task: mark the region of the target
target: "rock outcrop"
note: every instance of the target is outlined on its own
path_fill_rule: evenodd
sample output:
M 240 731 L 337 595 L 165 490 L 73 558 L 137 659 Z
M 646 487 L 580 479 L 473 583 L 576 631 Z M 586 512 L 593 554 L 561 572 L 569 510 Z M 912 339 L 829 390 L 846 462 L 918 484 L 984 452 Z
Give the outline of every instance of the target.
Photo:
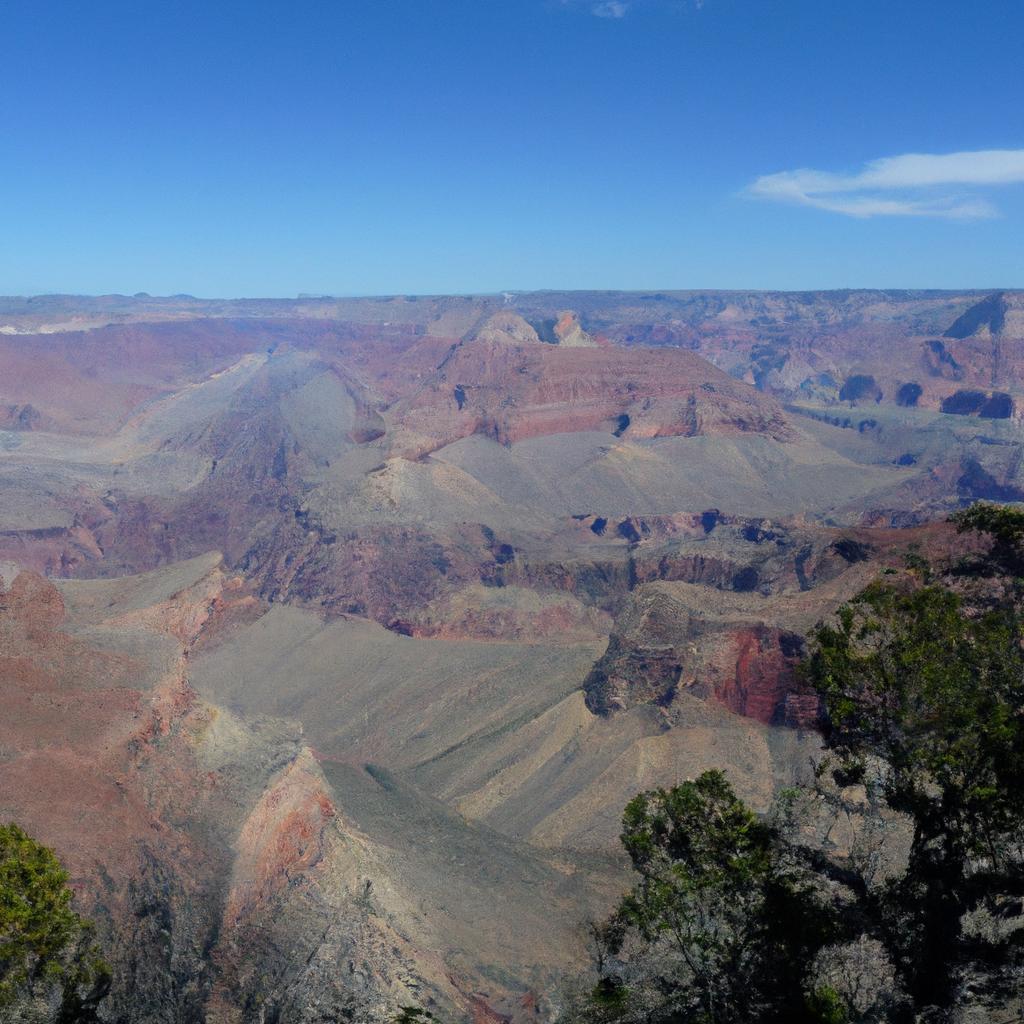
M 583 329 L 578 314 L 571 311 L 563 311 L 558 316 L 553 328 L 553 332 L 560 346 L 567 347 L 596 347 L 597 343 L 592 336 Z
M 15 819 L 56 850 L 70 870 L 79 906 L 97 921 L 100 939 L 114 968 L 114 986 L 105 1007 L 112 1020 L 233 1023 L 261 1020 L 272 1006 L 296 1020 L 322 1020 L 324 1013 L 384 1021 L 401 1002 L 438 1000 L 449 1008 L 471 1002 L 448 981 L 440 964 L 422 974 L 431 957 L 389 923 L 382 907 L 372 914 L 358 904 L 366 870 L 382 870 L 378 854 L 340 819 L 334 793 L 295 727 L 269 721 L 249 725 L 199 698 L 188 682 L 185 653 L 217 605 L 226 582 L 215 561 L 156 577 L 71 586 L 63 592 L 33 573 L 21 572 L 0 594 L 0 698 L 6 711 L 0 723 L 0 815 Z
M 807 631 L 884 568 L 912 551 L 954 553 L 968 543 L 935 521 L 974 499 L 1019 500 L 1024 494 L 1019 417 L 1024 406 L 1024 299 L 1015 292 L 595 293 L 345 300 L 0 299 L 0 815 L 16 817 L 61 853 L 117 967 L 111 1019 L 182 1024 L 385 1019 L 398 1002 L 433 1007 L 447 1020 L 552 1020 L 560 967 L 580 961 L 579 920 L 603 912 L 625 882 L 614 860 L 621 807 L 637 791 L 720 766 L 759 810 L 816 757 L 818 704 L 794 672 Z
M 733 380 L 693 353 L 667 349 L 648 352 L 610 347 L 577 347 L 526 342 L 510 336 L 499 341 L 478 336 L 473 342 L 459 345 L 433 376 L 410 397 L 396 404 L 385 417 L 395 432 L 398 451 L 413 457 L 478 432 L 506 444 L 544 435 L 585 431 L 605 431 L 634 439 L 712 434 L 758 434 L 783 442 L 793 436 L 781 409 L 770 399 Z
M 733 712 L 767 724 L 814 729 L 818 723 L 817 698 L 804 692 L 795 671 L 805 643 L 797 628 L 763 622 L 766 613 L 774 622 L 785 618 L 785 599 L 775 599 L 784 609 L 767 612 L 754 597 L 723 594 L 717 599 L 704 588 L 680 583 L 647 583 L 636 592 L 627 611 L 619 617 L 607 651 L 584 683 L 588 708 L 605 717 L 643 704 L 660 707 L 670 722 L 674 703 L 683 692 L 719 702 Z

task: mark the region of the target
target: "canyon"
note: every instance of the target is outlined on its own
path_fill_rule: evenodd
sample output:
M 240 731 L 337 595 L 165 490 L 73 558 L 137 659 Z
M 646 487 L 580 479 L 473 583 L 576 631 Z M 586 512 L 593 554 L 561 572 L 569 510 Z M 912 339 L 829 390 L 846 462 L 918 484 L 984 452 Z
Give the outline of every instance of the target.
M 106 1019 L 125 1023 L 387 1021 L 400 1005 L 426 1006 L 443 1019 L 512 1024 L 555 1019 L 564 976 L 586 962 L 585 923 L 604 914 L 627 882 L 617 839 L 622 806 L 636 793 L 720 767 L 754 808 L 814 769 L 822 711 L 797 671 L 810 629 L 880 574 L 914 555 L 954 558 L 969 544 L 944 519 L 975 500 L 1023 501 L 1024 293 L 857 291 L 810 293 L 591 292 L 284 300 L 48 296 L 0 299 L 0 821 L 13 818 L 57 851 L 115 969 Z

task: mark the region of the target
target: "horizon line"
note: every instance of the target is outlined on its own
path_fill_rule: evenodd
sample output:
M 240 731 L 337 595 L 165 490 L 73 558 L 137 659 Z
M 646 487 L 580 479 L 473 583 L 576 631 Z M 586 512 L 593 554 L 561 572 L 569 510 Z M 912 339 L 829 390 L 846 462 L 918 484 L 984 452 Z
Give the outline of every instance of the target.
M 981 294 L 1005 293 L 1024 291 L 1024 286 L 975 286 L 955 287 L 907 286 L 857 286 L 785 288 L 747 287 L 582 288 L 501 289 L 490 291 L 409 292 L 405 291 L 336 294 L 313 292 L 299 292 L 294 294 L 240 295 L 212 295 L 200 296 L 184 292 L 157 294 L 152 293 L 51 291 L 27 293 L 0 293 L 0 302 L 45 299 L 118 299 L 139 301 L 246 302 L 318 302 L 404 299 L 408 300 L 450 298 L 478 299 L 565 294 L 645 295 L 655 298 L 683 295 L 706 294 L 820 294 L 866 292 L 948 294 L 976 293 Z

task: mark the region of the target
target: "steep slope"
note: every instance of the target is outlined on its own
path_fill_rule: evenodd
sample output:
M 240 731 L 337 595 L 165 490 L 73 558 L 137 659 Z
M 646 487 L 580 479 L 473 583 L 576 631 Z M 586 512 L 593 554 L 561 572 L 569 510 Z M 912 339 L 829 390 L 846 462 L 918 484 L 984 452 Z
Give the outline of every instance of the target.
M 579 922 L 608 903 L 624 882 L 615 856 L 621 808 L 635 792 L 720 766 L 755 807 L 814 764 L 819 708 L 793 672 L 807 630 L 877 573 L 915 551 L 956 551 L 964 540 L 929 522 L 976 498 L 1022 499 L 1021 296 L 1016 293 L 672 293 L 668 292 L 232 302 L 139 298 L 0 300 L 0 698 L 0 814 L 18 817 L 63 855 L 117 962 L 114 1017 L 134 1022 L 133 990 L 156 1021 L 378 1020 L 399 1002 L 434 1006 L 443 1017 L 481 1021 L 551 1019 L 558 971 L 581 958 Z
M 488 1020 L 487 999 L 513 1002 L 572 950 L 572 932 L 552 938 L 566 950 L 559 961 L 555 945 L 526 957 L 526 943 L 543 941 L 538 928 L 526 926 L 542 900 L 564 900 L 567 915 L 589 899 L 571 877 L 502 839 L 470 829 L 452 817 L 445 857 L 502 850 L 509 869 L 526 873 L 513 899 L 524 974 L 508 984 L 485 981 L 496 953 L 469 943 L 472 917 L 457 912 L 439 920 L 445 886 L 431 894 L 421 880 L 424 867 L 413 855 L 418 816 L 445 815 L 410 797 L 399 800 L 358 770 L 333 770 L 330 780 L 304 746 L 299 731 L 277 720 L 249 724 L 200 699 L 190 687 L 184 655 L 203 625 L 253 600 L 225 578 L 217 558 L 201 559 L 147 576 L 61 587 L 22 571 L 0 595 L 0 689 L 6 713 L 0 723 L 0 809 L 54 846 L 69 867 L 83 907 L 99 921 L 100 935 L 115 968 L 115 985 L 107 1006 L 112 1020 L 185 1022 L 263 1020 L 268 1012 L 297 1022 L 330 1019 L 384 1020 L 400 1002 L 434 1003 Z M 491 884 L 468 870 L 460 891 Z M 395 815 L 382 832 L 379 815 Z M 422 874 L 406 878 L 409 862 Z
M 1002 427 L 984 411 L 1011 409 L 991 382 L 979 391 L 976 371 L 921 388 L 910 407 L 868 364 L 832 367 L 829 386 L 760 376 L 757 347 L 786 327 L 785 359 L 800 351 L 903 359 L 915 331 L 934 330 L 936 346 L 971 340 L 938 337 L 979 297 L 941 294 L 861 293 L 796 296 L 583 294 L 573 295 L 514 296 L 512 307 L 492 298 L 239 304 L 139 299 L 134 316 L 164 318 L 84 331 L 7 336 L 0 357 L 8 430 L 0 432 L 0 554 L 57 575 L 104 575 L 142 570 L 215 548 L 279 596 L 308 596 L 389 621 L 414 619 L 414 608 L 451 597 L 435 563 L 450 563 L 457 589 L 478 584 L 491 570 L 491 544 L 471 537 L 480 524 L 497 534 L 532 533 L 536 548 L 573 514 L 606 518 L 706 510 L 774 516 L 803 512 L 841 522 L 920 519 L 971 495 L 1013 496 L 1015 473 L 990 446 L 970 451 L 945 427 L 927 424 L 898 451 L 885 436 L 887 416 L 921 414 L 950 401 L 978 417 L 951 414 L 943 420 L 980 423 L 985 434 Z M 606 344 L 631 317 L 687 324 L 700 340 L 652 349 Z M 377 584 L 358 582 L 361 548 L 401 550 L 424 584 L 405 600 L 395 592 L 393 564 L 371 572 L 390 597 L 371 594 Z M 939 482 L 919 450 L 943 431 L 951 442 Z M 1017 297 L 1006 292 L 999 337 L 1011 347 Z M 972 362 L 926 345 L 942 375 Z M 814 419 L 840 424 L 867 442 L 861 446 L 813 426 Z M 727 376 L 684 347 L 694 347 L 759 390 Z M 764 391 L 801 399 L 787 414 Z M 97 304 L 129 317 L 129 299 Z M 83 395 L 82 418 L 61 395 Z M 848 331 L 875 331 L 870 347 Z
M 642 352 L 610 347 L 547 345 L 510 335 L 510 340 L 496 340 L 489 329 L 459 345 L 415 394 L 394 406 L 388 418 L 398 433 L 397 452 L 416 455 L 478 432 L 505 444 L 537 436 L 595 430 L 632 438 L 754 433 L 782 442 L 791 436 L 781 410 L 770 400 L 737 383 L 692 353 L 670 350 Z

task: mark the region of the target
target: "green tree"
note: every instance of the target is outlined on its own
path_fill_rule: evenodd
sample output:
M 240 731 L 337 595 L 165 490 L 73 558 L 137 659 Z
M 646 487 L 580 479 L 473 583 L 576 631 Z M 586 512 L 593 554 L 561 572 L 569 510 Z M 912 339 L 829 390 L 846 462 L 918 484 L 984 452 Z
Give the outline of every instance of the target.
M 687 783 L 639 795 L 625 808 L 622 842 L 640 879 L 607 924 L 593 930 L 604 972 L 579 1019 L 715 1024 L 813 1020 L 820 1019 L 804 1001 L 803 983 L 806 964 L 836 930 L 831 908 L 820 900 L 805 869 L 791 859 L 775 828 L 755 816 L 737 797 L 721 771 L 710 771 Z
M 68 876 L 54 853 L 13 824 L 0 827 L 0 1007 L 12 1005 L 21 1000 L 55 995 L 56 1019 L 62 1024 L 72 1024 L 94 1020 L 96 1008 L 109 989 L 109 971 L 99 955 L 92 938 L 92 927 L 72 909 L 72 894 L 67 884 Z
M 429 1011 L 422 1008 L 411 1006 L 403 1006 L 392 1020 L 392 1024 L 426 1024 L 431 1021 L 436 1021 L 437 1019 L 434 1014 Z
M 983 534 L 990 542 L 987 557 L 982 560 L 981 567 L 994 574 L 998 573 L 1014 578 L 1024 577 L 1024 511 L 991 503 L 980 502 L 949 517 L 959 533 L 973 532 Z
M 878 931 L 891 955 L 914 1010 L 945 1013 L 954 1005 L 965 980 L 994 985 L 1020 953 L 1020 932 L 993 929 L 980 933 L 972 924 L 979 911 L 996 909 L 999 901 L 1024 895 L 1021 855 L 1024 838 L 1024 627 L 1012 602 L 980 606 L 944 585 L 922 585 L 911 578 L 896 584 L 873 584 L 816 631 L 808 675 L 825 700 L 830 724 L 827 742 L 843 781 L 876 784 L 889 808 L 909 818 L 912 834 L 905 871 L 888 881 L 875 906 Z

